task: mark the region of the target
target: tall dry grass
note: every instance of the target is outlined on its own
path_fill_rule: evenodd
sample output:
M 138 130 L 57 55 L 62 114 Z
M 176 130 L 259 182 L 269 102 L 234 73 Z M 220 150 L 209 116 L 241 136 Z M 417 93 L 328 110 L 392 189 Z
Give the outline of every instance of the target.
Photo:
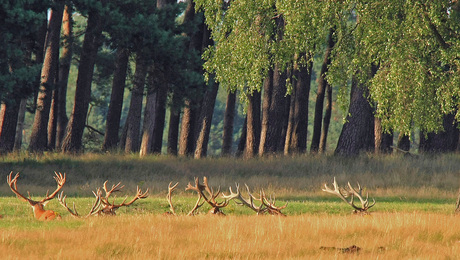
M 185 217 L 170 217 L 158 215 L 138 215 L 97 218 L 82 220 L 65 219 L 60 222 L 43 223 L 38 227 L 27 230 L 18 225 L 0 229 L 2 259 L 332 259 L 456 259 L 460 253 L 460 219 L 453 215 L 417 213 L 381 213 L 368 217 L 356 216 L 306 215 L 286 217 L 258 216 L 231 216 L 223 217 L 207 216 Z M 344 254 L 337 248 L 345 248 L 354 245 L 362 248 L 358 253 Z M 12 219 L 5 221 L 16 221 Z

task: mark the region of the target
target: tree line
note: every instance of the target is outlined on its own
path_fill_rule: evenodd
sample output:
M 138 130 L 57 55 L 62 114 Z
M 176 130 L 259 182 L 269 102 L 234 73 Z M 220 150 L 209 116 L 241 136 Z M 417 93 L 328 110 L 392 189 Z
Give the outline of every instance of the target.
M 333 105 L 333 91 L 338 89 L 339 105 L 347 113 L 335 151 L 336 155 L 352 155 L 364 152 L 389 153 L 394 149 L 409 151 L 414 131 L 420 131 L 420 152 L 451 152 L 459 149 L 460 87 L 460 3 L 456 0 L 357 1 L 267 0 L 189 0 L 182 2 L 171 0 L 84 0 L 2 1 L 0 5 L 0 29 L 2 33 L 0 49 L 0 153 L 6 153 L 21 149 L 26 111 L 34 115 L 28 147 L 29 152 L 56 151 L 66 153 L 79 153 L 84 151 L 83 133 L 88 129 L 104 134 L 101 151 L 122 151 L 142 155 L 160 153 L 164 145 L 169 155 L 206 157 L 214 108 L 219 88 L 228 92 L 223 122 L 222 155 L 236 155 L 248 158 L 270 154 L 323 153 L 326 149 Z M 94 129 L 87 123 L 90 103 L 95 101 L 95 73 L 107 73 L 111 81 L 110 99 L 105 120 L 105 132 Z M 239 100 L 244 107 L 245 115 L 237 150 L 233 152 L 235 107 Z M 77 60 L 77 77 L 72 111 L 66 111 L 70 66 L 73 60 Z M 307 143 L 309 100 L 314 100 L 311 141 Z M 100 66 L 102 49 L 107 52 L 109 66 Z M 74 20 L 77 16 L 84 21 L 84 29 L 77 30 Z M 121 119 L 123 103 L 129 108 L 123 126 Z M 314 76 L 313 62 L 321 61 L 319 74 Z M 317 83 L 316 93 L 310 93 L 313 75 Z M 129 100 L 125 98 L 126 88 L 130 93 Z

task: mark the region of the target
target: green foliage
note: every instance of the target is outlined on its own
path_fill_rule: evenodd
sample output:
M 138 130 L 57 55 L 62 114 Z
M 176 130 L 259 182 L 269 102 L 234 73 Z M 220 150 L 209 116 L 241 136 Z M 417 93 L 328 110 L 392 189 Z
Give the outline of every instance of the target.
M 208 49 L 204 56 L 207 73 L 214 74 L 217 81 L 227 88 L 240 90 L 244 95 L 259 90 L 267 71 L 277 63 L 286 66 L 295 62 L 305 63 L 305 59 L 298 61 L 296 57 L 303 53 L 309 53 L 313 56 L 319 53 L 327 31 L 331 28 L 335 30 L 336 45 L 333 51 L 332 63 L 327 77 L 328 81 L 340 87 L 340 105 L 345 109 L 348 103 L 349 83 L 352 77 L 360 81 L 362 85 L 369 87 L 371 103 L 375 104 L 376 116 L 382 119 L 382 124 L 385 129 L 399 131 L 409 134 L 416 128 L 426 131 L 438 131 L 442 129 L 442 119 L 445 114 L 454 113 L 460 118 L 458 111 L 460 90 L 459 63 L 460 37 L 459 20 L 460 4 L 456 1 L 437 0 L 433 1 L 409 0 L 396 2 L 392 1 L 296 1 L 292 0 L 278 1 L 246 1 L 242 0 L 228 1 L 196 0 L 197 7 L 204 11 L 207 25 L 213 30 L 212 36 L 217 45 Z M 284 23 L 282 37 L 277 32 L 275 19 L 282 19 Z M 372 73 L 373 66 L 378 68 L 377 74 Z
M 0 4 L 0 68 L 0 101 L 11 101 L 29 95 L 34 89 L 39 87 L 33 84 L 38 77 L 41 67 L 33 64 L 32 55 L 35 42 L 37 39 L 37 32 L 46 17 L 46 11 L 50 6 L 50 1 L 39 1 L 30 0 L 26 1 L 1 1 Z
M 382 125 L 388 130 L 398 130 L 409 135 L 415 127 L 428 131 L 438 131 L 442 129 L 442 121 L 443 115 L 456 112 L 459 106 L 458 63 L 459 34 L 458 25 L 459 21 L 455 11 L 459 4 L 448 1 L 421 1 L 370 1 L 358 2 L 350 9 L 357 17 L 357 23 L 346 24 L 338 30 L 338 42 L 329 79 L 344 86 L 352 75 L 369 86 L 371 100 L 376 104 L 376 115 L 382 119 Z M 370 72 L 372 65 L 378 66 L 378 70 L 373 78 Z

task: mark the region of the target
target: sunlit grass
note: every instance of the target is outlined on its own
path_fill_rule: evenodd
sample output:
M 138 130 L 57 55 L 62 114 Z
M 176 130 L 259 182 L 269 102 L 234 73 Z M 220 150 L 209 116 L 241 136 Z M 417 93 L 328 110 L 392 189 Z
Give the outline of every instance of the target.
M 352 257 L 359 259 L 415 259 L 438 259 L 455 258 L 460 252 L 460 222 L 459 217 L 449 214 L 419 213 L 396 213 L 376 213 L 367 217 L 352 215 L 313 215 L 307 214 L 286 217 L 260 216 L 232 216 L 220 217 L 205 215 L 190 217 L 170 217 L 154 214 L 121 215 L 117 217 L 104 217 L 81 220 L 66 218 L 60 221 L 44 223 L 31 221 L 17 225 L 18 219 L 7 219 L 1 220 L 13 223 L 8 227 L 1 227 L 0 232 L 2 241 L 0 248 L 4 258 L 53 258 L 76 259 L 231 259 L 312 259 L 349 258 L 350 255 L 341 253 L 337 250 L 322 250 L 321 247 L 330 247 L 343 248 L 355 245 L 361 248 L 360 252 Z M 22 228 L 21 225 L 33 227 L 29 229 Z
M 394 156 L 384 157 L 362 156 L 358 158 L 344 158 L 328 156 L 306 156 L 259 158 L 251 160 L 238 160 L 231 158 L 208 158 L 201 160 L 163 156 L 148 156 L 141 159 L 137 155 L 87 154 L 76 157 L 51 153 L 33 156 L 25 153 L 0 157 L 0 172 L 5 178 L 0 187 L 0 231 L 2 259 L 213 259 L 342 259 L 455 259 L 460 253 L 460 218 L 453 212 L 460 182 L 460 155 L 407 158 Z M 75 204 L 81 215 L 87 214 L 93 202 L 92 192 L 107 179 L 110 185 L 120 181 L 127 186 L 117 196 L 117 202 L 133 195 L 138 184 L 142 190 L 151 189 L 149 198 L 137 201 L 132 206 L 120 208 L 116 217 L 93 217 L 85 219 L 75 219 L 54 199 L 45 207 L 59 213 L 63 220 L 48 222 L 35 221 L 30 206 L 14 197 L 6 184 L 6 175 L 11 171 L 20 172 L 17 188 L 25 194 L 29 190 L 33 198 L 40 199 L 57 186 L 53 178 L 54 171 L 67 172 L 67 182 L 63 189 L 69 205 Z M 229 186 L 247 183 L 255 194 L 261 189 L 276 196 L 278 205 L 289 204 L 283 211 L 288 217 L 255 216 L 253 212 L 232 202 L 222 211 L 228 216 L 220 217 L 205 215 L 210 207 L 199 208 L 197 216 L 185 217 L 196 201 L 196 194 L 185 190 L 186 184 L 196 177 L 208 176 L 210 185 L 227 192 Z M 359 182 L 377 203 L 371 210 L 371 216 L 359 216 L 351 214 L 351 208 L 335 196 L 321 191 L 323 184 L 332 182 L 334 175 L 340 185 Z M 170 210 L 166 197 L 169 181 L 179 181 L 179 186 L 172 197 L 179 217 L 168 217 L 162 214 Z M 348 255 L 335 249 L 323 250 L 319 248 L 344 248 L 352 245 L 362 248 L 358 254 Z

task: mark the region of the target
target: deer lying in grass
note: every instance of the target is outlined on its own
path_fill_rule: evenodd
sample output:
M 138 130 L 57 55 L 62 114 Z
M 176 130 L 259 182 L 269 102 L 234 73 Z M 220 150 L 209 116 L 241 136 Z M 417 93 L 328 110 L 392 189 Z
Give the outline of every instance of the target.
M 185 189 L 186 191 L 191 190 L 197 192 L 198 198 L 193 208 L 189 212 L 186 216 L 191 216 L 195 214 L 196 210 L 206 203 L 210 205 L 211 209 L 207 212 L 210 214 L 221 215 L 225 215 L 221 209 L 227 206 L 230 200 L 226 200 L 219 202 L 215 200 L 221 195 L 220 186 L 215 193 L 212 187 L 209 187 L 207 177 L 203 177 L 203 184 L 200 183 L 197 177 L 194 180 L 194 186 L 189 182 Z M 172 201 L 172 193 L 177 187 L 178 183 L 173 184 L 170 181 L 168 188 L 168 192 L 167 199 L 169 203 L 170 207 L 170 212 L 165 214 L 177 215 L 174 208 Z
M 24 196 L 18 191 L 17 186 L 17 180 L 19 176 L 18 172 L 14 177 L 12 176 L 13 172 L 9 172 L 11 173 L 7 177 L 7 182 L 11 190 L 15 193 L 18 198 L 30 204 L 33 210 L 34 216 L 37 220 L 43 221 L 48 220 L 52 220 L 60 217 L 57 213 L 51 210 L 44 210 L 44 206 L 52 199 L 55 197 L 62 188 L 66 181 L 66 174 L 62 175 L 61 173 L 55 173 L 54 179 L 56 180 L 57 184 L 57 189 L 52 193 L 50 195 L 48 190 L 46 196 L 46 197 L 39 201 L 32 200 L 28 191 L 28 198 Z
M 333 184 L 334 190 L 331 189 L 325 184 L 323 191 L 333 194 L 337 196 L 343 200 L 345 202 L 354 208 L 354 213 L 365 214 L 369 214 L 368 210 L 375 205 L 375 201 L 373 198 L 373 203 L 369 205 L 368 196 L 368 192 L 366 195 L 366 199 L 363 199 L 362 194 L 362 189 L 359 183 L 356 185 L 358 185 L 358 189 L 353 188 L 349 182 L 348 183 L 348 190 L 339 187 L 336 181 L 336 179 L 334 176 L 334 180 Z M 354 202 L 354 197 L 357 197 L 361 203 L 360 207 L 355 205 Z M 349 195 L 350 197 L 350 202 L 346 199 Z
M 268 199 L 265 194 L 265 193 L 262 189 L 259 194 L 259 198 L 254 197 L 250 192 L 249 187 L 245 184 L 249 198 L 245 199 L 241 194 L 239 189 L 239 185 L 237 182 L 236 187 L 236 193 L 233 192 L 231 187 L 229 188 L 230 194 L 228 195 L 223 194 L 223 198 L 229 201 L 234 200 L 239 205 L 246 206 L 255 211 L 257 215 L 267 214 L 274 215 L 287 216 L 280 211 L 285 208 L 286 208 L 288 203 L 280 207 L 275 206 L 276 201 L 274 197 Z M 253 201 L 259 201 L 261 205 L 256 206 Z
M 107 188 L 107 181 L 105 181 L 103 185 L 103 189 L 105 193 L 105 196 L 102 196 L 102 190 L 99 188 L 93 193 L 95 197 L 95 201 L 89 213 L 84 216 L 82 216 L 78 213 L 74 204 L 72 209 L 67 206 L 66 200 L 66 196 L 62 193 L 58 196 L 58 200 L 62 206 L 66 208 L 72 216 L 79 217 L 87 217 L 95 215 L 116 215 L 116 210 L 121 207 L 126 206 L 133 204 L 136 200 L 141 199 L 147 198 L 148 196 L 149 188 L 143 193 L 138 186 L 136 194 L 132 200 L 126 203 L 127 197 L 119 204 L 115 204 L 115 197 L 111 203 L 109 200 L 109 198 L 112 193 L 120 191 L 124 186 L 123 184 L 120 188 L 121 182 L 112 186 L 111 190 Z

